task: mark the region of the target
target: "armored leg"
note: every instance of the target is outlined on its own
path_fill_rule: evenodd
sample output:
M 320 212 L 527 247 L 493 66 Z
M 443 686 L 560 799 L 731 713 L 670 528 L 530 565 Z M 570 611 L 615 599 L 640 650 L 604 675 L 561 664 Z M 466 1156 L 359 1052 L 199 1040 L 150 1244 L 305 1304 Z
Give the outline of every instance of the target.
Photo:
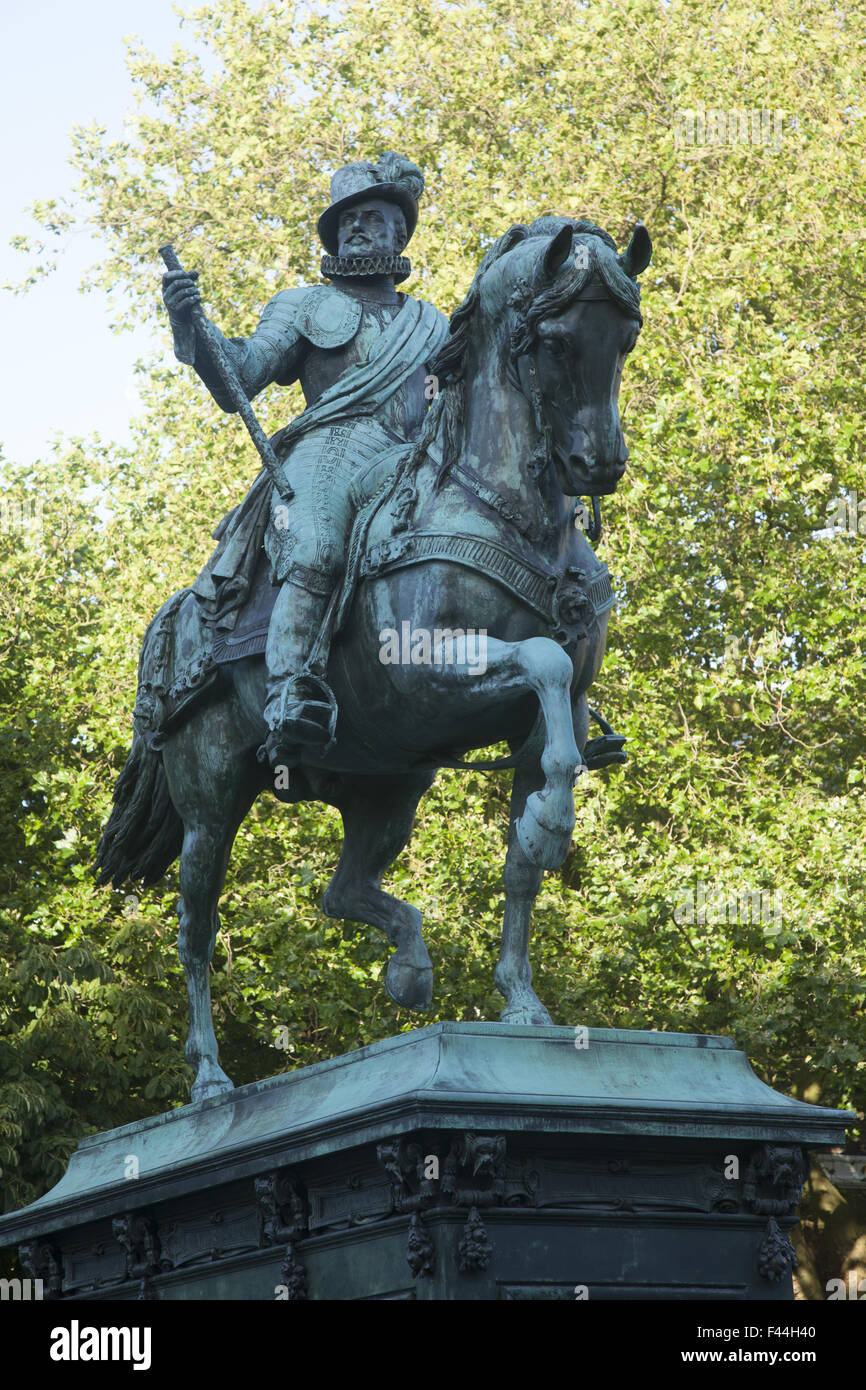
M 265 541 L 274 580 L 282 585 L 270 622 L 266 656 L 269 677 L 265 718 L 270 732 L 265 747 L 271 767 L 297 765 L 301 747 L 328 744 L 336 717 L 334 698 L 324 679 L 327 654 L 323 649 L 319 663 L 311 664 L 310 656 L 327 610 L 328 601 L 342 573 L 353 516 L 363 494 L 354 492 L 385 448 L 393 448 L 393 440 L 375 420 L 357 419 L 309 431 L 292 449 L 282 467 L 290 502 L 286 505 L 275 491 Z
M 324 618 L 329 598 L 328 593 L 313 593 L 296 583 L 286 581 L 282 585 L 271 617 L 266 652 L 268 673 L 267 698 L 264 714 L 270 732 L 265 746 L 271 767 L 296 765 L 302 745 L 325 745 L 329 740 L 331 707 L 324 684 L 308 666 L 308 657 Z

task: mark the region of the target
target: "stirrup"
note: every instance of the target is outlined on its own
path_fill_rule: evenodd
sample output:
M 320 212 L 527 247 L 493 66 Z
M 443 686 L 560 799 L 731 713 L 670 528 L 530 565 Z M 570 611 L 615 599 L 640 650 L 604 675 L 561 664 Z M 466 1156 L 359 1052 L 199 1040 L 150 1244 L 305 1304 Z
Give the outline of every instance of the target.
M 300 744 L 324 747 L 326 753 L 334 742 L 338 710 L 336 699 L 324 677 L 306 668 L 286 682 L 280 702 L 281 708 L 280 717 L 272 732 L 275 736 L 270 747 L 279 739 L 287 745 Z M 320 710 L 324 715 L 320 718 L 316 717 Z
M 627 738 L 615 734 L 610 724 L 591 707 L 588 713 L 603 731 L 601 736 L 587 742 L 583 752 L 583 760 L 588 770 L 598 770 L 610 765 L 623 764 L 627 762 L 627 754 L 622 750 Z

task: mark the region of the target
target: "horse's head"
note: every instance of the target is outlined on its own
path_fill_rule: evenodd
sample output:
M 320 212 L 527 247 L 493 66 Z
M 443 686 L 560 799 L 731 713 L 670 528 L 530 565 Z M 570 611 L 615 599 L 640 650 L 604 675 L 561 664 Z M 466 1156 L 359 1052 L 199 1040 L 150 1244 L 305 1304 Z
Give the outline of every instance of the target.
M 508 334 L 508 379 L 531 403 L 540 435 L 553 458 L 562 490 L 569 496 L 598 496 L 613 492 L 623 474 L 628 454 L 621 429 L 618 405 L 619 386 L 625 359 L 634 346 L 642 324 L 636 278 L 651 260 L 651 242 L 645 227 L 638 225 L 625 253 L 618 255 L 612 238 L 591 223 L 547 216 L 527 227 L 514 227 L 490 251 L 475 280 L 481 316 L 501 335 Z

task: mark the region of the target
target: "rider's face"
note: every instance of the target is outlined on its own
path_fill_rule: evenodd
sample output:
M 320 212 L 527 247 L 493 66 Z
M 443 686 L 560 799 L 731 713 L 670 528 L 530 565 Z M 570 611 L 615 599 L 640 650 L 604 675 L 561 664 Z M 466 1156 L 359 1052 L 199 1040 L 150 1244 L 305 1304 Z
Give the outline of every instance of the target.
M 370 199 L 356 204 L 341 214 L 338 226 L 338 252 L 340 256 L 355 255 L 385 255 L 397 253 L 402 249 L 397 232 L 398 209 L 384 200 Z

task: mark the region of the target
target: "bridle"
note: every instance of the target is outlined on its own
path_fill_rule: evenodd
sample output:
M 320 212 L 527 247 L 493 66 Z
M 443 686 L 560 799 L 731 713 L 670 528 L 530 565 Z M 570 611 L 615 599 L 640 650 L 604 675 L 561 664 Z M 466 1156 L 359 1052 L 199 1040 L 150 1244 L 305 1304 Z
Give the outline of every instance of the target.
M 538 440 L 527 465 L 528 473 L 538 481 L 553 463 L 553 430 L 547 418 L 545 407 L 545 398 L 539 382 L 534 347 L 528 353 L 527 373 L 529 380 L 529 394 L 524 390 L 516 364 L 516 360 L 513 355 L 506 372 L 506 379 L 527 401 L 532 412 Z M 602 523 L 600 503 L 597 496 L 591 496 L 593 518 L 592 523 L 583 529 L 588 540 L 596 545 L 602 536 Z M 599 294 L 580 294 L 577 299 L 600 299 L 608 296 Z
M 539 384 L 535 353 L 535 336 L 533 332 L 533 342 L 527 353 L 528 361 L 529 395 L 524 389 L 516 364 L 516 356 L 512 353 L 505 379 L 526 399 L 532 411 L 538 439 L 536 446 L 528 462 L 528 472 L 537 480 L 553 462 L 553 431 L 546 414 L 544 395 Z M 606 287 L 598 278 L 587 282 L 572 302 L 609 300 L 613 298 Z M 600 539 L 603 530 L 599 497 L 591 496 L 593 521 L 583 529 L 587 539 L 595 545 Z M 520 280 L 509 302 L 524 316 L 533 294 L 526 281 Z

